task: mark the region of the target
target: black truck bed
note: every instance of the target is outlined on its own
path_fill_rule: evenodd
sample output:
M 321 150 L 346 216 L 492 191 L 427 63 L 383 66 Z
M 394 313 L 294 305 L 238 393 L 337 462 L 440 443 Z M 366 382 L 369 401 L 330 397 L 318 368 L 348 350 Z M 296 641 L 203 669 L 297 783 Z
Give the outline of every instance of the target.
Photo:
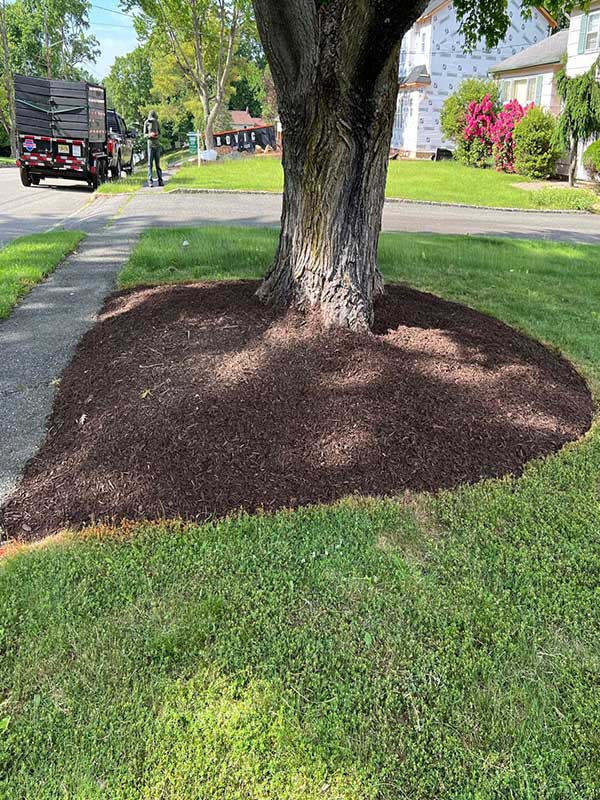
M 16 121 L 19 134 L 57 138 L 86 140 L 90 142 L 105 142 L 107 133 L 106 122 L 106 100 L 104 88 L 83 82 L 37 78 L 15 75 L 14 81 L 16 105 Z

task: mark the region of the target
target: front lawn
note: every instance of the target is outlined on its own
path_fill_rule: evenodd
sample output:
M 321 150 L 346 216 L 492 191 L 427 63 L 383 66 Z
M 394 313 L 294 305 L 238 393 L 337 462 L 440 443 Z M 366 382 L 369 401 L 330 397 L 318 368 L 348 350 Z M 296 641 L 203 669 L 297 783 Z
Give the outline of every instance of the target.
M 0 165 L 11 166 L 15 166 L 15 159 L 11 157 L 8 157 L 0 156 Z
M 593 800 L 600 795 L 597 761 L 600 719 L 600 437 L 597 425 L 582 441 L 528 467 L 522 477 L 490 481 L 434 497 L 410 494 L 393 501 L 346 501 L 335 506 L 227 520 L 208 525 L 142 524 L 64 536 L 4 556 L 0 569 L 0 794 L 7 800 L 99 799 L 136 800 L 227 798 L 231 800 L 473 800 Z M 598 394 L 600 383 L 598 247 L 514 240 L 386 234 L 379 253 L 386 276 L 490 312 L 567 353 L 583 369 Z M 146 232 L 121 277 L 122 285 L 203 278 L 256 276 L 272 258 L 276 233 L 270 229 L 212 229 Z M 118 480 L 104 463 L 107 480 Z
M 98 187 L 97 193 L 102 194 L 118 194 L 122 193 L 127 194 L 135 193 L 147 183 L 146 167 L 140 166 L 138 172 L 124 178 L 122 177 L 117 180 L 112 179 L 105 182 Z
M 38 283 L 55 269 L 61 261 L 75 249 L 84 236 L 82 232 L 61 230 L 42 234 L 34 234 L 17 238 L 0 251 L 0 319 L 8 317 L 18 300 L 31 290 L 34 285 Z
M 597 202 L 597 196 L 591 191 L 548 188 L 536 191 L 516 188 L 513 184 L 527 180 L 518 176 L 466 167 L 455 162 L 407 161 L 390 161 L 386 194 L 389 199 L 400 199 L 455 203 L 503 208 L 591 210 Z M 202 166 L 184 165 L 170 181 L 168 190 L 195 188 L 223 190 L 235 190 L 281 192 L 283 185 L 283 172 L 280 160 L 272 157 L 244 157 Z

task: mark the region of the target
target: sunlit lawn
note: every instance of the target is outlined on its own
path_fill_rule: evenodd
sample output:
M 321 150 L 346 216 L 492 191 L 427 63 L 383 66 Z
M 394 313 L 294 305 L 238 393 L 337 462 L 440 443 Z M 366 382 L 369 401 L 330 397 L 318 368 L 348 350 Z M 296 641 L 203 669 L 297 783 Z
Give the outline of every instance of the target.
M 596 195 L 590 191 L 546 188 L 538 191 L 524 190 L 512 185 L 527 180 L 521 177 L 497 172 L 491 169 L 485 170 L 470 168 L 454 162 L 408 161 L 390 161 L 386 194 L 390 198 L 467 204 L 481 206 L 528 208 L 570 209 L 591 210 L 597 201 Z M 283 186 L 283 169 L 278 158 L 257 156 L 206 164 L 199 167 L 192 165 L 184 165 L 169 183 L 169 190 L 192 188 L 280 192 Z
M 20 298 L 30 291 L 32 287 L 53 271 L 64 258 L 75 249 L 85 235 L 79 231 L 56 231 L 48 233 L 31 235 L 18 238 L 0 250 L 0 319 L 7 317 Z
M 97 193 L 102 194 L 119 194 L 121 193 L 128 194 L 137 192 L 140 188 L 146 184 L 147 180 L 147 168 L 143 165 L 139 165 L 137 170 L 133 175 L 119 178 L 118 180 L 112 179 L 105 182 L 98 187 Z
M 594 800 L 599 797 L 600 661 L 600 436 L 597 427 L 581 442 L 531 466 L 522 475 L 434 496 L 406 496 L 394 501 L 358 501 L 267 517 L 244 517 L 202 526 L 146 524 L 71 536 L 5 556 L 0 573 L 0 795 L 7 800 L 134 800 L 318 800 Z M 384 234 L 379 257 L 386 276 L 479 307 L 544 340 L 574 359 L 599 391 L 600 383 L 600 248 L 528 241 Z M 213 228 L 147 231 L 121 277 L 121 284 L 259 276 L 273 256 L 277 232 L 267 229 Z

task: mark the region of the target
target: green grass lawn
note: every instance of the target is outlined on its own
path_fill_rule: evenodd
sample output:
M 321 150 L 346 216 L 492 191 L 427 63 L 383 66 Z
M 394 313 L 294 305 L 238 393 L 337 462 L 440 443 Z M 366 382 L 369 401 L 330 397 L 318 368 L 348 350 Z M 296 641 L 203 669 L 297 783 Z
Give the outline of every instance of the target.
M 244 517 L 202 526 L 146 524 L 66 536 L 4 557 L 0 569 L 0 795 L 4 799 L 217 800 L 595 800 L 600 794 L 598 759 L 600 720 L 600 428 L 552 458 L 532 463 L 521 478 L 492 481 L 436 496 L 414 495 L 393 501 L 358 501 L 273 516 Z M 388 280 L 401 280 L 492 313 L 570 354 L 600 392 L 599 300 L 600 248 L 524 241 L 390 234 L 382 237 L 380 258 Z M 122 277 L 122 285 L 165 280 L 165 261 L 173 279 L 255 277 L 273 256 L 274 230 L 217 229 L 146 232 Z
M 8 157 L 0 156 L 0 165 L 6 165 L 15 166 L 15 159 L 11 157 Z
M 391 198 L 467 204 L 478 206 L 511 207 L 526 209 L 558 209 L 591 210 L 598 201 L 598 197 L 592 191 L 548 188 L 537 191 L 528 191 L 516 188 L 513 184 L 527 180 L 521 177 L 497 172 L 491 169 L 485 170 L 470 168 L 454 162 L 408 161 L 390 161 L 386 197 Z M 227 160 L 213 164 L 183 166 L 169 183 L 169 190 L 188 188 L 222 189 L 280 192 L 283 186 L 283 172 L 280 159 L 256 157 Z
M 29 292 L 34 285 L 38 283 L 55 269 L 62 260 L 75 249 L 84 236 L 82 232 L 61 230 L 42 234 L 34 234 L 18 238 L 0 250 L 0 319 L 8 317 L 20 298 Z
M 140 188 L 146 184 L 147 178 L 146 167 L 139 166 L 137 172 L 130 176 L 121 178 L 117 180 L 109 180 L 99 186 L 97 190 L 97 194 L 116 194 L 125 193 L 129 194 L 137 192 Z

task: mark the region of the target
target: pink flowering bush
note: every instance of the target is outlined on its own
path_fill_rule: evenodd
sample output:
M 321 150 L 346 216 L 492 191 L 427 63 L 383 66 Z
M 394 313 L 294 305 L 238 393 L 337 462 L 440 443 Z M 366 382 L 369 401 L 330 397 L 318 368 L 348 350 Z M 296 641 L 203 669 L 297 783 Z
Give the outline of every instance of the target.
M 504 105 L 503 109 L 498 114 L 491 132 L 492 149 L 496 170 L 511 173 L 515 173 L 515 150 L 514 131 L 517 124 L 534 106 L 533 102 L 524 108 L 517 100 L 512 100 Z
M 483 166 L 492 154 L 493 146 L 492 133 L 496 120 L 494 105 L 489 94 L 486 94 L 481 102 L 473 101 L 468 105 L 465 117 L 465 126 L 463 136 L 464 142 L 461 149 L 460 159 L 471 166 Z
M 465 116 L 464 140 L 460 146 L 458 156 L 463 162 L 473 166 L 485 166 L 492 156 L 497 170 L 511 173 L 515 171 L 514 131 L 517 124 L 533 106 L 533 103 L 524 108 L 517 100 L 509 101 L 497 114 L 489 94 L 480 102 L 473 101 L 469 104 Z

